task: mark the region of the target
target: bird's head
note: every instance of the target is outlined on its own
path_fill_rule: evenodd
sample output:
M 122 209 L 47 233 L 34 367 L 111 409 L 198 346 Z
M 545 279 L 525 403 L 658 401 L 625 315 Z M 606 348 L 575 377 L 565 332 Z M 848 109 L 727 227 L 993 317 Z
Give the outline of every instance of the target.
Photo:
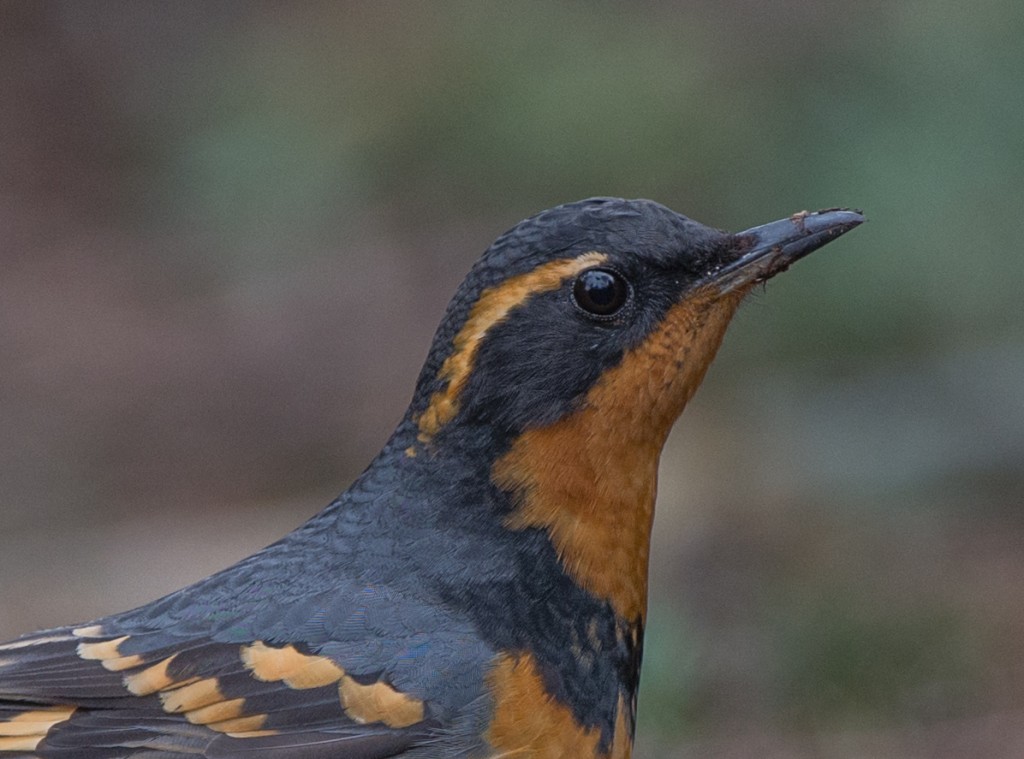
M 436 335 L 410 411 L 416 437 L 406 456 L 484 457 L 491 481 L 516 504 L 504 523 L 510 529 L 546 529 L 568 573 L 596 597 L 607 600 L 625 620 L 642 618 L 645 603 L 647 558 L 658 458 L 669 430 L 702 379 L 741 300 L 754 286 L 863 221 L 861 214 L 845 210 L 803 213 L 736 234 L 711 229 L 652 201 L 595 198 L 553 208 L 525 220 L 500 237 L 477 262 L 457 292 Z
M 596 198 L 560 206 L 528 218 L 501 236 L 476 263 L 453 298 L 424 367 L 413 408 L 421 444 L 443 446 L 446 435 L 472 425 L 489 427 L 499 438 L 511 439 L 526 430 L 551 425 L 593 404 L 591 393 L 615 379 L 615 416 L 628 416 L 643 430 L 640 435 L 658 445 L 703 375 L 718 346 L 724 330 L 744 295 L 754 286 L 862 221 L 858 213 L 838 210 L 796 216 L 734 235 L 707 227 L 652 201 Z

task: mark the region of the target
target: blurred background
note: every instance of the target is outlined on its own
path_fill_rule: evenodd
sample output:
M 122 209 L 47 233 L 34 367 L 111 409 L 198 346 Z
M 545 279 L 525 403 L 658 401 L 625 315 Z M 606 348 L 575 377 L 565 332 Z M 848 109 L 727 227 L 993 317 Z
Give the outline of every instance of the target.
M 1024 193 L 1024 4 L 992 0 L 969 9 L 955 2 L 521 2 L 3 2 L 0 15 L 0 638 L 134 606 L 228 564 L 295 527 L 344 488 L 375 453 L 404 409 L 435 325 L 463 272 L 494 237 L 521 218 L 549 205 L 597 194 L 652 197 L 710 225 L 736 230 L 806 209 L 843 205 L 863 208 L 871 222 L 774 281 L 742 309 L 703 388 L 677 426 L 663 459 L 638 747 L 639 757 L 1020 757 L 1024 751 L 1024 270 L 1020 240 Z

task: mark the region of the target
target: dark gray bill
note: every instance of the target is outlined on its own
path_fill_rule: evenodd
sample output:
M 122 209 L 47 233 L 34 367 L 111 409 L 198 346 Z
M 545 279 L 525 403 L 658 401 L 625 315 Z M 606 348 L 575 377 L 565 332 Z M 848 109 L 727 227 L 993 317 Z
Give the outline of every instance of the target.
M 723 293 L 743 284 L 764 281 L 785 270 L 789 265 L 821 247 L 864 222 L 865 218 L 860 212 L 846 209 L 830 209 L 816 212 L 799 212 L 789 217 L 748 229 L 733 236 L 738 256 L 734 261 L 709 274 L 706 283 L 716 285 Z

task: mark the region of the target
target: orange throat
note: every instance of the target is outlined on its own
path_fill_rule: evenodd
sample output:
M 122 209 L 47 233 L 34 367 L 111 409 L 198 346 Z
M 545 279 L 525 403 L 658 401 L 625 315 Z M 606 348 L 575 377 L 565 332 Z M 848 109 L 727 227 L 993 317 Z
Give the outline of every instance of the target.
M 603 376 L 588 393 L 580 409 L 548 426 L 526 430 L 491 470 L 495 484 L 516 496 L 516 507 L 505 522 L 510 529 L 545 528 L 567 573 L 595 597 L 608 601 L 619 617 L 629 622 L 643 621 L 646 611 L 649 550 L 660 453 L 669 431 L 702 380 L 745 290 L 738 289 L 724 295 L 712 292 L 698 293 L 671 308 L 658 328 Z

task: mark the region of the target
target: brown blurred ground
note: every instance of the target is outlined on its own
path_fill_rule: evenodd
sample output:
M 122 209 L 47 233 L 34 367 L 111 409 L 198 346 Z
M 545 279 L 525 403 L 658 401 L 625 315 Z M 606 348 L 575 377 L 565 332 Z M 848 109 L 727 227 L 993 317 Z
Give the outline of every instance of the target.
M 275 538 L 321 507 L 365 465 L 398 419 L 446 299 L 473 258 L 504 228 L 541 207 L 595 193 L 653 197 L 709 223 L 737 229 L 807 207 L 861 204 L 871 223 L 780 279 L 743 309 L 705 386 L 677 428 L 663 461 L 640 732 L 644 757 L 1012 757 L 1024 750 L 1024 401 L 1024 317 L 1019 306 L 1024 106 L 1018 97 L 1024 13 L 1009 1 L 969 14 L 937 4 L 700 4 L 526 4 L 276 3 L 8 2 L 0 13 L 0 636 L 116 611 L 197 579 Z

